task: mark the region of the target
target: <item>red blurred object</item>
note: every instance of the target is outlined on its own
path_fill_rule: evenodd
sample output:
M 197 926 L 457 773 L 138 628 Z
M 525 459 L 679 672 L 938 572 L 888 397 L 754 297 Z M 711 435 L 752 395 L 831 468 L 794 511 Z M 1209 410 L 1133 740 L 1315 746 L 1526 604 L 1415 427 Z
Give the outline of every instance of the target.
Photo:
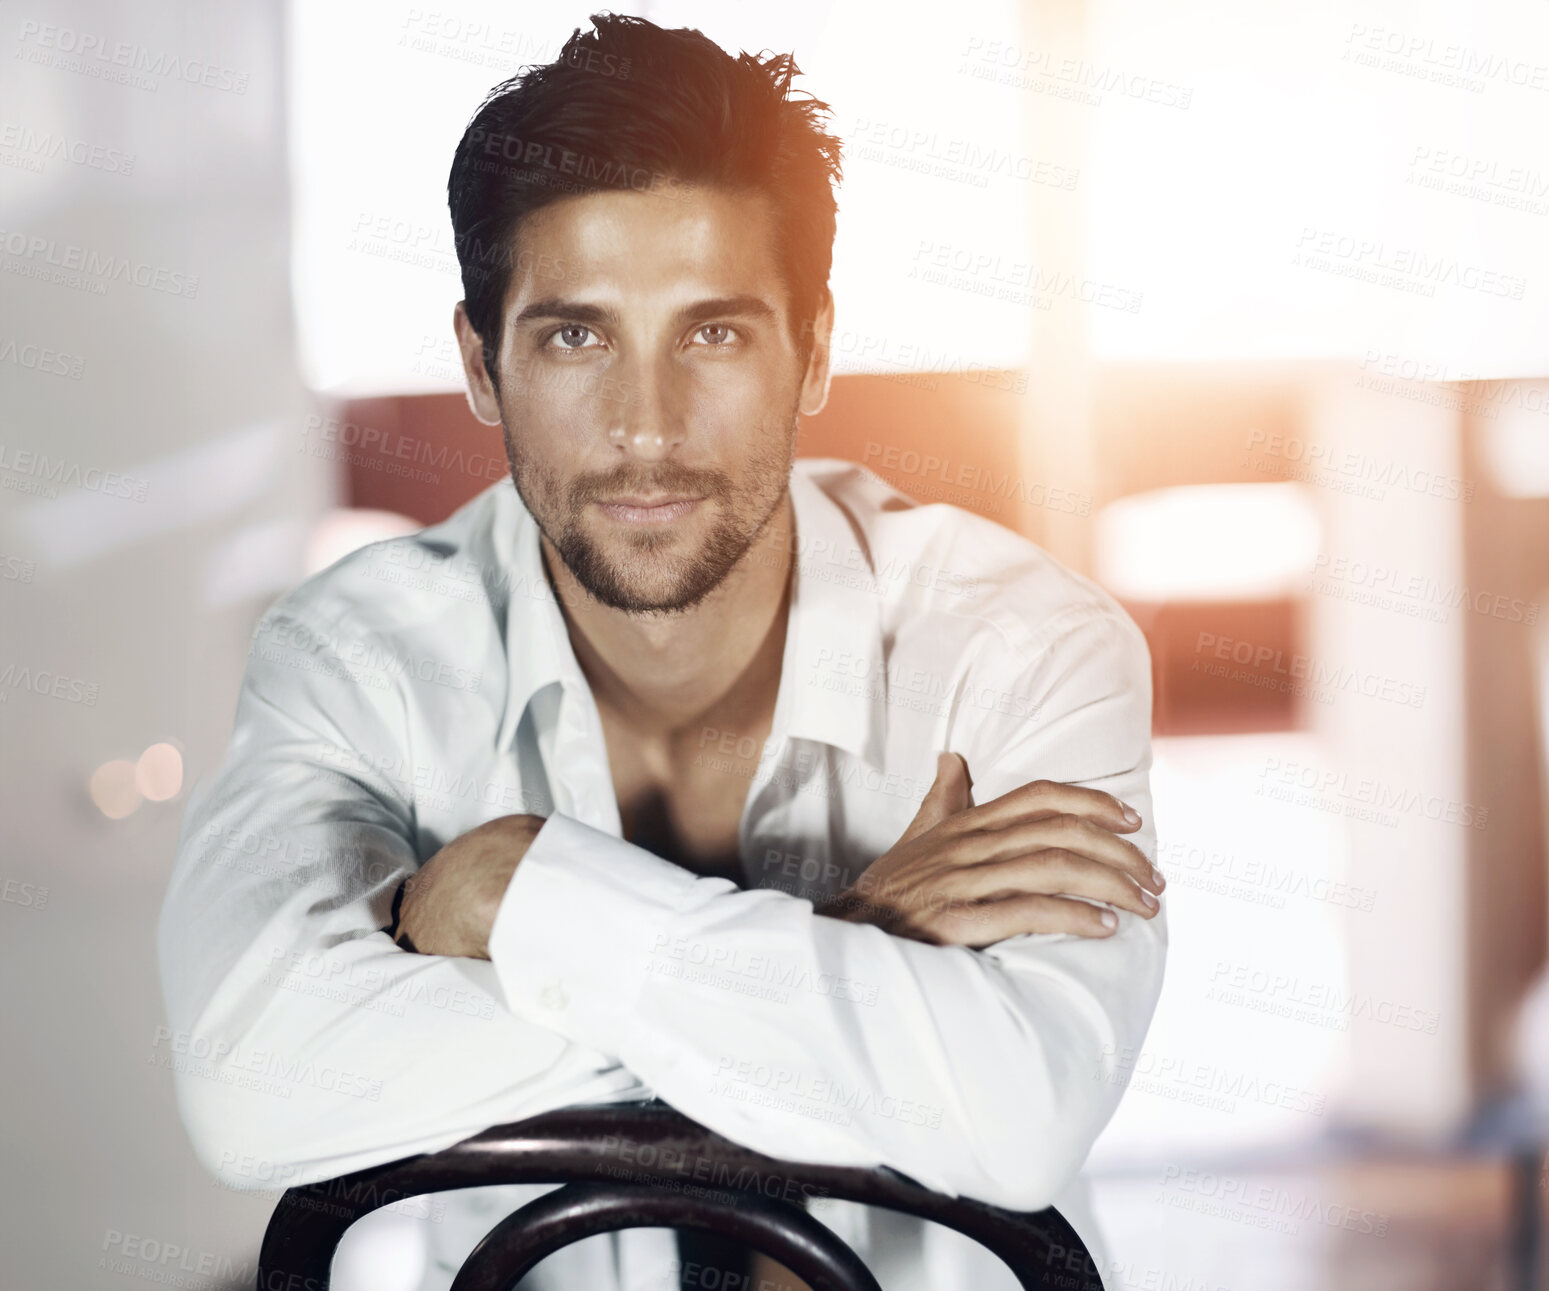
M 941 373 L 835 376 L 824 411 L 801 422 L 797 456 L 855 460 L 920 502 L 948 501 L 1032 537 L 1037 533 L 1034 505 L 1064 507 L 1037 482 L 1024 479 L 1017 445 L 1023 422 L 1020 373 L 985 370 L 965 376 Z M 397 512 L 426 526 L 438 522 L 491 484 L 510 477 L 500 429 L 479 424 L 462 394 L 429 394 L 349 400 L 332 409 L 320 432 L 344 473 L 346 506 Z M 1303 704 L 1280 681 L 1275 665 L 1218 667 L 1209 643 L 1223 638 L 1269 646 L 1276 657 L 1290 658 L 1299 640 L 1298 603 L 1289 600 L 1126 606 L 1148 637 L 1153 657 L 1154 729 L 1159 735 L 1294 729 L 1302 725 Z M 1150 382 L 1119 379 L 1106 386 L 1111 412 L 1098 427 L 1103 462 L 1132 477 L 1149 443 L 1150 425 L 1135 410 L 1146 402 L 1134 389 Z M 1125 478 L 1125 493 L 1178 481 Z M 1157 457 L 1173 475 L 1181 468 L 1176 453 Z M 1175 412 L 1176 398 L 1157 406 Z M 1103 498 L 1084 502 L 1093 513 Z

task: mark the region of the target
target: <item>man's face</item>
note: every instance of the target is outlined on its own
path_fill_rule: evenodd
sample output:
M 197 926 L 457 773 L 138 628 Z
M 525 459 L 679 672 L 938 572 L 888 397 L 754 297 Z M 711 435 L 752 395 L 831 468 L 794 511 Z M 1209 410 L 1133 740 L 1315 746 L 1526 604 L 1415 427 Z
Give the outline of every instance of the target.
M 516 489 L 543 532 L 584 589 L 607 606 L 635 613 L 669 612 L 691 607 L 725 579 L 778 507 L 787 486 L 799 411 L 816 412 L 827 389 L 827 310 L 810 360 L 804 363 L 792 335 L 787 300 L 779 275 L 772 204 L 763 195 L 676 186 L 665 193 L 601 193 L 569 198 L 537 210 L 522 227 L 498 345 L 499 393 L 496 401 L 461 312 L 458 322 L 475 410 L 486 421 L 502 420 Z M 619 499 L 645 504 L 683 498 L 682 506 L 629 506 Z

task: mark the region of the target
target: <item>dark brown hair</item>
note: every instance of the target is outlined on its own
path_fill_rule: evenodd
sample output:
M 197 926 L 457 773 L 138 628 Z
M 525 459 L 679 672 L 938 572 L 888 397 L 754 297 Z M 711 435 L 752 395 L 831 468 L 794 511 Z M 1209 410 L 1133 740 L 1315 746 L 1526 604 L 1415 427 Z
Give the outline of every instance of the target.
M 468 318 L 484 343 L 485 364 L 494 378 L 504 299 L 517 258 L 516 240 L 523 218 L 549 203 L 583 193 L 624 190 L 654 191 L 696 184 L 764 192 L 774 200 L 782 275 L 798 347 L 806 353 L 812 322 L 828 290 L 836 212 L 834 189 L 841 177 L 841 141 L 824 130 L 829 105 L 791 88 L 800 71 L 791 54 L 730 55 L 694 28 L 664 29 L 642 18 L 602 13 L 591 16 L 592 31 L 576 29 L 552 63 L 528 68 L 492 89 L 469 123 L 455 153 L 447 190 Z

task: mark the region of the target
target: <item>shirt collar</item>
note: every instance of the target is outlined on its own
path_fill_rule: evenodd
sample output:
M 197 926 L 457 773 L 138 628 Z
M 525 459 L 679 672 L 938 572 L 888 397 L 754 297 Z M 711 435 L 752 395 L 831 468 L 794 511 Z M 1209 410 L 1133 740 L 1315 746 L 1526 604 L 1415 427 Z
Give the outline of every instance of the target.
M 790 486 L 796 533 L 793 567 L 794 584 L 780 684 L 787 736 L 833 745 L 876 767 L 882 764 L 886 683 L 884 672 L 881 595 L 873 566 L 873 554 L 848 512 L 814 481 L 803 459 L 793 464 Z M 508 572 L 505 636 L 508 684 L 505 708 L 497 738 L 502 750 L 512 747 L 521 718 L 537 692 L 557 682 L 574 694 L 589 688 L 573 652 L 564 618 L 543 568 L 538 525 L 508 484 L 516 515 L 496 518 L 503 532 L 493 546 Z

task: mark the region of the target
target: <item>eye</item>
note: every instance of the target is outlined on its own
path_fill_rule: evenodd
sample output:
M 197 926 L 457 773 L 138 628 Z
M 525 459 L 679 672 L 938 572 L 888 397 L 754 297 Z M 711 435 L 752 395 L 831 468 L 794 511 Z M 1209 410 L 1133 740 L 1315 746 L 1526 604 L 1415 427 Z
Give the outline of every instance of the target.
M 595 335 L 588 326 L 577 324 L 566 324 L 552 332 L 546 340 L 547 347 L 551 348 L 575 350 L 595 347 L 585 343 Z M 553 345 L 556 338 L 561 344 Z
M 712 347 L 716 347 L 727 344 L 737 335 L 727 324 L 713 323 L 701 326 L 695 333 L 696 338 L 702 338 L 702 343 Z

